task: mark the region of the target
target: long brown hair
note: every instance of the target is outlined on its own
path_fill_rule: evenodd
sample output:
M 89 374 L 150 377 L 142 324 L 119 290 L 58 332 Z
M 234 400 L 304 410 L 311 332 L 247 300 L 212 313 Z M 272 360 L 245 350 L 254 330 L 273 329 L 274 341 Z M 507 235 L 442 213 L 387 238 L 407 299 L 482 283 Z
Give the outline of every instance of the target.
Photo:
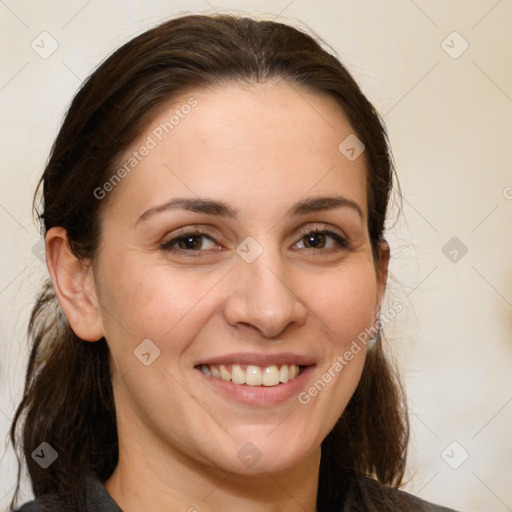
M 93 259 L 101 229 L 98 217 L 100 202 L 93 193 L 112 176 L 118 158 L 143 132 L 160 107 L 184 92 L 214 84 L 233 81 L 262 82 L 275 79 L 332 97 L 337 101 L 359 139 L 364 143 L 367 166 L 368 226 L 374 257 L 377 262 L 393 181 L 394 171 L 385 128 L 379 116 L 344 66 L 312 37 L 290 26 L 275 22 L 225 15 L 186 15 L 166 22 L 138 36 L 121 47 L 99 66 L 84 83 L 72 102 L 53 146 L 49 160 L 38 187 L 42 192 L 41 204 L 34 200 L 44 234 L 55 225 L 66 228 L 70 247 L 79 258 Z M 57 301 L 52 284 L 47 282 L 38 297 L 29 322 L 29 335 L 32 345 L 23 398 L 16 412 L 10 432 L 13 445 L 23 453 L 36 497 L 46 494 L 66 494 L 73 499 L 81 494 L 84 474 L 91 472 L 103 482 L 114 472 L 118 457 L 116 418 L 106 339 L 93 343 L 83 342 L 71 329 Z M 408 437 L 408 423 L 402 389 L 384 354 L 380 337 L 368 353 L 362 377 L 355 393 L 342 416 L 322 444 L 318 499 L 318 511 L 335 510 L 349 494 L 368 511 L 379 501 L 378 493 L 366 477 L 370 476 L 384 484 L 397 487 L 403 478 Z M 30 455 L 44 440 L 59 453 L 58 460 L 46 469 L 41 468 Z M 382 503 L 379 510 L 389 510 Z

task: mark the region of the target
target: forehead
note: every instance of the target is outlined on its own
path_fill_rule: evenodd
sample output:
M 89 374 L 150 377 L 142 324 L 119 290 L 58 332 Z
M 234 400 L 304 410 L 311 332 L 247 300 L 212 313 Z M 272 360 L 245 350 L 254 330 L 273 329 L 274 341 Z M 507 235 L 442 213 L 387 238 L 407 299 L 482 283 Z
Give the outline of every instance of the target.
M 118 163 L 116 170 L 124 166 L 126 172 L 111 198 L 129 202 L 132 208 L 148 207 L 148 202 L 167 200 L 174 195 L 204 195 L 239 198 L 242 203 L 260 194 L 262 200 L 282 200 L 286 194 L 296 200 L 308 193 L 347 192 L 360 204 L 362 210 L 366 212 L 366 169 L 364 155 L 351 162 L 339 149 L 339 144 L 354 132 L 336 101 L 329 96 L 311 92 L 300 86 L 282 83 L 267 82 L 262 84 L 227 83 L 190 91 L 164 106 L 147 126 L 145 132 L 125 153 Z

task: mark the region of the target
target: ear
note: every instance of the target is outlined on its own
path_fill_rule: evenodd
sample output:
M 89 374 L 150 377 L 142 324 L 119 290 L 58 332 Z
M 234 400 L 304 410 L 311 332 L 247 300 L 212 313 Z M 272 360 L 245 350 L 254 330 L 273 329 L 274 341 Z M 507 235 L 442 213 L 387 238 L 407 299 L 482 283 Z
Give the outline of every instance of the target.
M 376 319 L 379 316 L 382 302 L 386 288 L 388 273 L 388 269 L 390 257 L 390 248 L 388 242 L 383 238 L 378 244 L 378 252 L 376 265 L 376 269 L 378 284 L 377 292 Z
M 61 227 L 54 227 L 49 230 L 46 236 L 46 261 L 49 273 L 53 282 L 57 297 L 72 329 L 78 337 L 86 341 L 97 341 L 104 336 L 92 265 L 88 262 L 81 260 L 74 254 L 69 245 L 66 230 Z

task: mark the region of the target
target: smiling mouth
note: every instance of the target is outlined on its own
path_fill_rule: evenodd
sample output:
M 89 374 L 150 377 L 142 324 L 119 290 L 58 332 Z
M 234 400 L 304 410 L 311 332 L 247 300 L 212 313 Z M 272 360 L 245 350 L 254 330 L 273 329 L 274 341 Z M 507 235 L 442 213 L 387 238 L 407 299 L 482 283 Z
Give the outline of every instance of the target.
M 202 364 L 195 367 L 209 376 L 239 385 L 252 386 L 264 386 L 271 387 L 286 383 L 294 379 L 301 374 L 305 367 L 293 364 L 288 364 L 263 366 L 236 364 L 222 364 L 218 365 L 210 364 Z

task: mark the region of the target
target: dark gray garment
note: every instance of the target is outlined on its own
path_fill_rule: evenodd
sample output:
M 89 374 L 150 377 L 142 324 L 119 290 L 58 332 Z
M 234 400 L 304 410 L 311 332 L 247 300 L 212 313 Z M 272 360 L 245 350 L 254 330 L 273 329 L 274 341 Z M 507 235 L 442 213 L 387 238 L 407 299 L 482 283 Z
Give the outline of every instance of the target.
M 399 496 L 403 497 L 407 502 L 408 512 L 455 512 L 453 510 L 429 503 L 406 493 L 383 485 L 374 480 L 368 479 L 367 484 L 375 489 L 372 490 L 378 490 L 382 497 L 387 502 L 393 502 Z M 86 509 L 89 512 L 123 512 L 120 508 L 110 496 L 103 485 L 95 477 L 89 477 L 87 480 L 86 497 L 85 495 Z M 40 499 L 28 503 L 22 506 L 17 512 L 58 512 L 72 510 L 59 499 L 46 500 Z M 341 511 L 320 511 L 323 512 L 349 512 L 353 510 L 350 497 Z
M 111 497 L 103 485 L 91 475 L 87 480 L 85 497 L 86 509 L 89 512 L 123 512 Z M 22 506 L 18 512 L 65 512 L 73 510 L 61 500 L 50 498 L 41 498 L 28 503 Z

